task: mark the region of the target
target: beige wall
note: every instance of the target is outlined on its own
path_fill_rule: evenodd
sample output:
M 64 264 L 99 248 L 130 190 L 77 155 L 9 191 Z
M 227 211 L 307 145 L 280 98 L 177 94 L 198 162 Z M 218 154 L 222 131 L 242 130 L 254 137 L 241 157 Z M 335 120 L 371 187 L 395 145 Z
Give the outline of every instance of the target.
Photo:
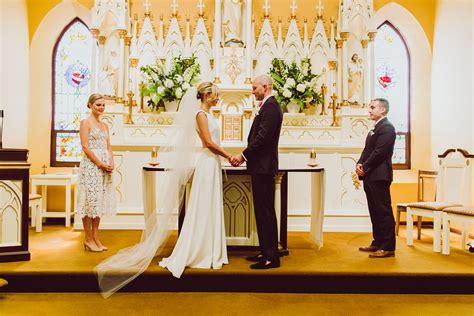
M 5 111 L 3 146 L 10 148 L 28 148 L 28 93 L 30 82 L 28 68 L 28 26 L 26 1 L 20 0 L 1 0 L 0 21 L 1 21 L 0 30 L 0 56 L 1 61 L 0 88 L 0 108 Z

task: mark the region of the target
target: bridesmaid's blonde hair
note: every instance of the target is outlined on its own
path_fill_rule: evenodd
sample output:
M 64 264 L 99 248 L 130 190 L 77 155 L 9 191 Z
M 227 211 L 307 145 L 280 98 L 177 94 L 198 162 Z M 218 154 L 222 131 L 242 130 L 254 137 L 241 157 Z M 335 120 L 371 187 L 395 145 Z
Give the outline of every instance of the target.
M 95 93 L 90 95 L 87 103 L 87 107 L 90 108 L 90 107 L 93 103 L 99 99 L 102 99 L 103 97 L 103 95 L 101 94 Z

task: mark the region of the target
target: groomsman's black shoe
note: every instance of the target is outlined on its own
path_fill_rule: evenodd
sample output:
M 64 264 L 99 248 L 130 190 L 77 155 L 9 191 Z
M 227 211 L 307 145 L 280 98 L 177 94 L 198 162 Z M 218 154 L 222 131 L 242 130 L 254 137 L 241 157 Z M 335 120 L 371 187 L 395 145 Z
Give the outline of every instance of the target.
M 248 261 L 255 262 L 259 262 L 264 260 L 264 258 L 263 254 L 258 254 L 254 256 L 250 256 L 246 257 L 247 262 Z
M 265 260 L 251 265 L 250 264 L 250 268 L 253 269 L 265 269 L 276 268 L 280 267 L 280 261 L 271 261 Z

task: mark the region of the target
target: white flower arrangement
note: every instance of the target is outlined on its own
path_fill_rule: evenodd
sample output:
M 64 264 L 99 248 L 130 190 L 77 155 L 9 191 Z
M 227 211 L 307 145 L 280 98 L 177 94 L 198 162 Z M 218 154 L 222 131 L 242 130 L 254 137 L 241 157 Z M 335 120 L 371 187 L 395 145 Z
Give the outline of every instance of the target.
M 141 91 L 142 95 L 151 97 L 147 105 L 155 110 L 165 102 L 180 101 L 181 99 L 189 88 L 198 82 L 200 73 L 200 67 L 195 56 L 194 55 L 189 58 L 183 58 L 179 56 L 172 59 L 170 67 L 168 69 L 163 61 L 159 60 L 152 66 L 145 66 L 140 69 L 146 80 L 146 84 L 143 90 Z
M 272 61 L 272 66 L 269 73 L 273 80 L 274 86 L 274 95 L 280 104 L 284 107 L 291 102 L 297 103 L 301 109 L 305 108 L 307 103 L 318 104 L 322 104 L 322 97 L 318 83 L 320 75 L 311 73 L 311 64 L 309 59 L 304 59 L 299 63 L 293 62 L 289 65 L 280 59 L 274 58 Z

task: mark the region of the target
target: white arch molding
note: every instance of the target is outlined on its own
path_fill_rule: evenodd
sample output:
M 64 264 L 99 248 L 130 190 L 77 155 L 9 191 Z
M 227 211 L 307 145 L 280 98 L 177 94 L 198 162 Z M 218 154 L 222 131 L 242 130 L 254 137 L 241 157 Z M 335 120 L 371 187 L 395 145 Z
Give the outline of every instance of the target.
M 391 2 L 378 10 L 375 14 L 373 20 L 375 28 L 388 21 L 398 30 L 405 41 L 409 52 L 411 61 L 410 78 L 410 102 L 411 106 L 410 110 L 411 138 L 411 170 L 397 170 L 394 175 L 396 182 L 415 182 L 416 176 L 415 170 L 432 167 L 431 157 L 432 153 L 431 147 L 425 144 L 431 144 L 431 121 L 425 118 L 431 117 L 431 81 L 432 51 L 427 37 L 422 27 L 416 18 L 406 9 L 397 3 Z
M 73 20 L 77 18 L 81 19 L 86 25 L 90 25 L 91 19 L 91 11 L 79 3 L 68 0 L 64 0 L 52 9 L 43 19 L 39 25 L 32 39 L 30 47 L 29 64 L 31 84 L 30 82 L 29 113 L 29 144 L 30 152 L 29 159 L 32 165 L 31 173 L 36 173 L 40 171 L 43 164 L 50 165 L 50 157 L 52 113 L 52 62 L 54 46 L 63 29 Z

